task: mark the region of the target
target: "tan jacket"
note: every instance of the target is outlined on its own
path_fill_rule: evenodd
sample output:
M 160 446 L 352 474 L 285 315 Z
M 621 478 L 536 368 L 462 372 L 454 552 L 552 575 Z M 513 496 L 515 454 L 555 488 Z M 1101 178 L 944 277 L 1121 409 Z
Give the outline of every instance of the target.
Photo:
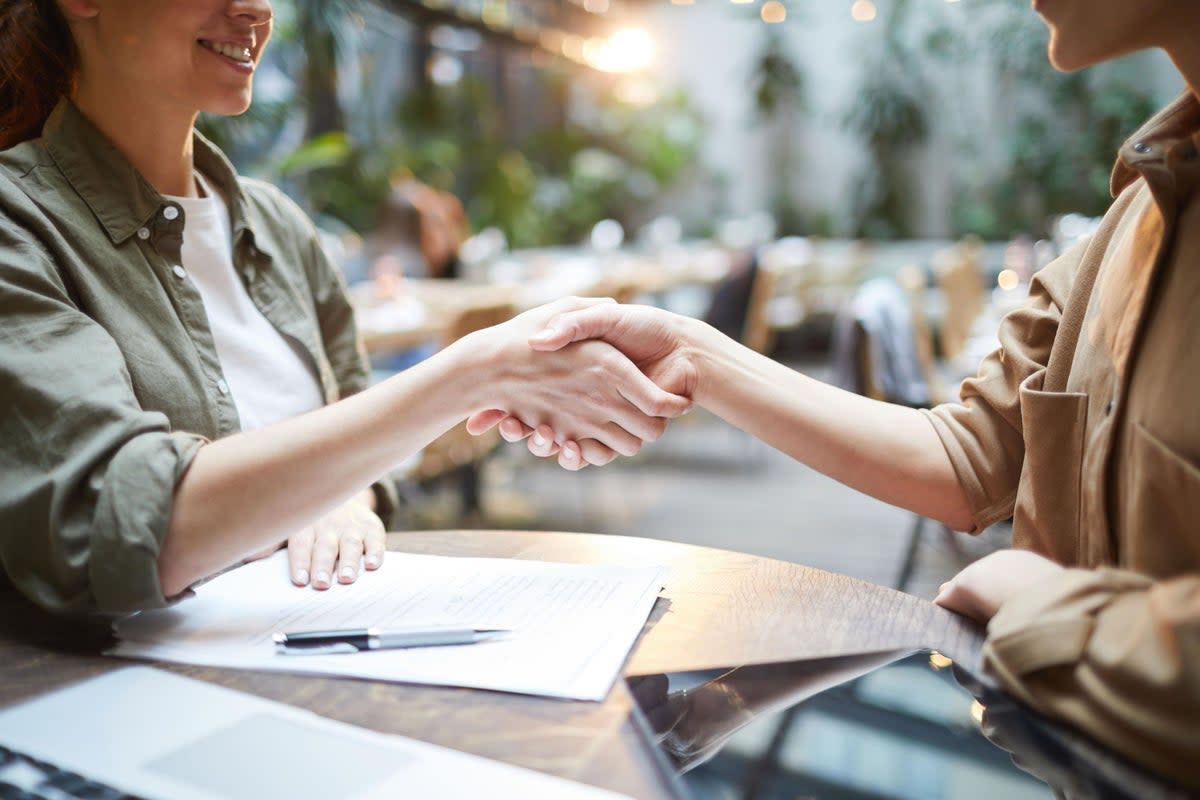
M 1049 715 L 1068 720 L 1135 761 L 1195 788 L 1200 788 L 1200 202 L 1200 104 L 1189 93 L 1151 120 L 1123 146 L 1111 181 L 1115 201 L 1097 233 L 1036 274 L 1025 306 L 1004 319 L 999 348 L 982 363 L 978 376 L 963 383 L 961 404 L 945 405 L 928 412 L 972 504 L 976 531 L 1012 515 L 1016 546 L 1036 551 L 1074 569 L 1033 585 L 1026 594 L 1004 605 L 990 623 L 984 664 L 1014 695 Z

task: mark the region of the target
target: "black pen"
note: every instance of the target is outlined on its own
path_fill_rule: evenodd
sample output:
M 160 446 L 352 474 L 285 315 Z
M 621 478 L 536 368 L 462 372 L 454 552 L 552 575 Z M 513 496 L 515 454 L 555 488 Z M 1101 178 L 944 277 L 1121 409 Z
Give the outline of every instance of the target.
M 498 638 L 511 632 L 506 629 L 485 629 L 456 626 L 424 626 L 392 629 L 371 628 L 292 632 L 280 632 L 273 635 L 277 653 L 291 655 L 307 655 L 352 653 L 369 650 L 472 644 Z

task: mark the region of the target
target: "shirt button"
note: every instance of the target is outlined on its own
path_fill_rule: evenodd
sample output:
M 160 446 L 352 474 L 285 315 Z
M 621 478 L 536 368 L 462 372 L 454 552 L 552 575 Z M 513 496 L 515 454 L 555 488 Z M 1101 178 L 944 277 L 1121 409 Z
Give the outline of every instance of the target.
M 1133 148 L 1137 153 L 1144 154 L 1150 153 L 1152 149 L 1151 145 L 1144 142 L 1138 142 L 1133 145 Z
M 223 395 L 227 395 L 229 392 L 229 388 L 225 380 L 221 379 L 217 381 L 217 387 L 219 392 Z
M 146 240 L 150 237 L 150 233 L 149 228 L 143 227 L 136 230 L 136 236 L 141 240 Z
M 163 217 L 169 220 L 175 220 L 179 215 L 179 210 L 174 206 L 167 205 L 162 211 Z
M 186 270 L 180 265 L 176 265 L 171 269 L 175 275 L 180 278 L 185 278 L 187 274 Z

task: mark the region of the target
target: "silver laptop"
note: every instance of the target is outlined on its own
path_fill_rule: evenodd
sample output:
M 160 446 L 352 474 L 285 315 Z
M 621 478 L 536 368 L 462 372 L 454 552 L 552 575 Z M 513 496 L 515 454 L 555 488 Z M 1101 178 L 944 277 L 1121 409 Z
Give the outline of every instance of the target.
M 613 800 L 620 795 L 398 736 L 385 735 L 326 719 L 310 712 L 151 668 L 126 667 L 42 696 L 0 712 L 0 745 L 29 757 L 21 767 L 24 778 L 32 782 L 30 763 L 43 762 L 125 792 L 146 798 L 248 800 L 276 797 L 292 800 L 326 800 L 330 798 L 459 797 L 551 797 L 584 800 Z

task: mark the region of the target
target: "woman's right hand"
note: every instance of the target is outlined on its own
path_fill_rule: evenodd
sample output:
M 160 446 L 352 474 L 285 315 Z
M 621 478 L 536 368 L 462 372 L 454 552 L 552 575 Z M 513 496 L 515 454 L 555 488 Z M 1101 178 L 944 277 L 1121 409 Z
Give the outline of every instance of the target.
M 659 439 L 668 421 L 690 409 L 690 399 L 661 388 L 619 350 L 602 341 L 560 341 L 540 352 L 529 346 L 531 340 L 555 320 L 588 310 L 618 307 L 612 301 L 567 298 L 524 313 L 503 324 L 471 334 L 458 343 L 463 347 L 484 348 L 496 375 L 486 391 L 488 412 L 474 416 L 468 426 L 475 434 L 510 416 L 530 430 L 550 433 L 538 446 L 546 456 L 555 450 L 563 467 L 577 469 L 592 461 L 588 457 L 589 449 L 627 456 L 637 454 L 643 442 Z

